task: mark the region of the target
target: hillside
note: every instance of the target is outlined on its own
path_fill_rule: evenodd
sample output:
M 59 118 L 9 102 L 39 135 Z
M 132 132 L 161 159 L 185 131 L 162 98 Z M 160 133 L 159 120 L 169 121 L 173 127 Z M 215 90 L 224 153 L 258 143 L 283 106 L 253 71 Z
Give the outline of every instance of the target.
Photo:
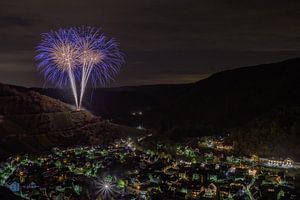
M 168 108 L 169 111 L 167 117 L 172 124 L 179 124 L 183 125 L 196 126 L 200 124 L 212 128 L 217 131 L 225 131 L 231 128 L 242 125 L 266 113 L 283 106 L 296 106 L 300 105 L 300 97 L 299 93 L 300 85 L 300 59 L 293 59 L 282 62 L 235 69 L 215 74 L 206 79 L 193 84 L 188 92 L 184 93 L 172 102 Z
M 239 127 L 233 128 L 230 132 L 230 136 L 234 142 L 236 151 L 247 155 L 251 154 L 255 154 L 260 156 L 269 157 L 279 157 L 284 158 L 289 157 L 296 160 L 300 160 L 300 106 L 296 107 L 285 107 L 279 108 L 261 116 Z
M 134 86 L 115 88 L 100 88 L 88 91 L 83 105 L 97 115 L 112 119 L 120 123 L 133 125 L 137 125 L 137 119 L 131 116 L 131 112 L 139 110 L 143 112 L 143 116 L 139 117 L 138 121 L 148 127 L 153 128 L 173 129 L 174 125 L 183 128 L 194 129 L 196 135 L 200 130 L 203 134 L 212 133 L 219 133 L 243 124 L 277 108 L 283 106 L 294 106 L 300 104 L 300 96 L 298 92 L 300 88 L 300 57 L 282 62 L 239 68 L 218 73 L 212 75 L 208 78 L 192 84 L 140 86 Z M 71 97 L 66 91 L 57 89 L 45 89 L 35 88 L 36 91 L 62 100 L 71 103 Z
M 147 116 L 142 116 L 142 124 L 147 125 L 150 129 L 154 123 L 151 122 L 156 122 L 158 116 L 154 116 L 154 120 L 149 120 L 149 115 L 158 108 L 162 108 L 171 100 L 178 95 L 189 89 L 190 84 L 179 85 L 165 85 L 133 86 L 114 88 L 105 88 L 87 89 L 83 104 L 83 106 L 96 115 L 113 120 L 118 123 L 135 126 L 138 125 L 135 118 L 131 114 L 132 111 L 143 111 Z M 48 88 L 32 88 L 33 90 L 45 95 L 53 97 L 72 104 L 72 95 L 68 89 Z
M 58 100 L 45 96 L 25 88 L 1 84 L 0 85 L 0 157 L 3 158 L 15 153 L 33 152 L 39 152 L 46 151 L 57 146 L 70 146 L 84 144 L 100 144 L 118 137 L 130 135 L 139 133 L 136 129 L 110 123 L 106 120 L 96 117 L 87 111 L 73 111 L 71 106 Z
M 299 123 L 300 92 L 300 57 L 281 62 L 238 68 L 214 74 L 207 78 L 196 83 L 179 85 L 168 85 L 138 86 L 90 90 L 83 105 L 91 110 L 94 114 L 111 118 L 116 122 L 135 126 L 139 124 L 158 130 L 161 135 L 179 141 L 183 137 L 215 134 L 219 135 L 231 133 L 241 137 L 234 137 L 242 147 L 246 145 L 241 141 L 248 141 L 247 146 L 251 145 L 266 156 L 282 156 L 293 155 L 300 161 L 300 154 L 294 149 L 298 146 L 300 139 L 299 132 L 295 131 Z M 55 89 L 34 89 L 40 92 L 51 96 L 58 97 L 65 101 L 70 102 L 68 95 L 59 96 L 65 92 Z M 261 134 L 265 137 L 259 145 L 253 140 L 247 140 L 252 133 L 257 136 Z M 280 141 L 286 133 L 287 136 L 284 145 L 271 145 Z M 143 111 L 143 116 L 132 116 L 131 111 Z M 270 130 L 273 125 L 277 127 L 275 132 Z M 282 109 L 286 112 L 291 114 L 283 114 Z M 294 147 L 289 150 L 287 146 Z M 290 130 L 294 127 L 294 131 Z

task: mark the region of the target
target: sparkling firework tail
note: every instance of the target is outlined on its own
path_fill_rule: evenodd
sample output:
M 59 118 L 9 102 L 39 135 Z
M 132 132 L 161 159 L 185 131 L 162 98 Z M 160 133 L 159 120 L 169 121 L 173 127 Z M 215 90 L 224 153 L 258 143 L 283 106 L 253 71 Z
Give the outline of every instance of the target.
M 63 87 L 69 84 L 72 90 L 77 110 L 81 108 L 83 98 L 88 82 L 93 87 L 104 84 L 113 79 L 120 69 L 121 65 L 125 63 L 123 53 L 120 51 L 118 43 L 113 39 L 108 40 L 103 34 L 100 34 L 100 30 L 95 28 L 82 26 L 78 28 L 61 29 L 47 33 L 42 35 L 42 41 L 37 47 L 38 54 L 35 58 L 39 61 L 38 69 L 44 76 L 47 81 L 53 82 L 56 86 Z M 80 94 L 78 97 L 76 83 L 78 81 L 80 81 Z
M 68 70 L 68 72 L 69 78 L 72 91 L 75 101 L 76 109 L 79 110 L 78 99 L 77 101 L 78 96 L 77 93 L 76 84 L 73 72 L 70 67 Z
M 124 56 L 121 52 L 117 43 L 112 39 L 108 40 L 103 34 L 99 34 L 100 30 L 95 28 L 87 27 L 81 27 L 76 29 L 76 37 L 78 48 L 81 52 L 79 61 L 81 64 L 81 86 L 79 102 L 79 108 L 81 107 L 83 98 L 88 82 L 90 82 L 91 86 L 96 87 L 98 84 L 103 85 L 110 80 L 113 80 L 113 78 L 117 73 L 120 67 L 124 62 Z
M 38 70 L 43 73 L 44 76 L 47 81 L 53 82 L 56 86 L 61 87 L 66 86 L 69 82 L 77 109 L 78 109 L 78 100 L 76 86 L 76 79 L 79 75 L 76 75 L 76 67 L 78 58 L 78 51 L 76 47 L 75 42 L 73 35 L 72 29 L 60 29 L 57 31 L 51 31 L 48 33 L 42 34 L 42 41 L 37 47 L 38 54 L 35 58 L 40 62 L 38 65 Z

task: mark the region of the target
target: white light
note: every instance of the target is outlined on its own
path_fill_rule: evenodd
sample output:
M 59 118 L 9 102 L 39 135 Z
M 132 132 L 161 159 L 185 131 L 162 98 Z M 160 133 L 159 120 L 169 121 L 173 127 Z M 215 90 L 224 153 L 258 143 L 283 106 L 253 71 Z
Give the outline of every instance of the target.
M 101 181 L 97 181 L 95 185 L 95 195 L 98 196 L 99 196 L 105 199 L 110 199 L 111 196 L 116 192 L 116 188 L 114 184 L 111 182 L 103 180 L 99 180 Z
M 83 96 L 86 88 L 89 77 L 91 73 L 92 69 L 94 65 L 101 62 L 104 57 L 101 53 L 102 52 L 97 52 L 91 49 L 88 48 L 90 48 L 88 43 L 86 44 L 87 50 L 84 50 L 84 54 L 81 56 L 80 61 L 82 65 L 82 71 L 81 86 L 79 104 L 79 108 L 81 108 Z M 88 62 L 85 61 L 88 60 Z

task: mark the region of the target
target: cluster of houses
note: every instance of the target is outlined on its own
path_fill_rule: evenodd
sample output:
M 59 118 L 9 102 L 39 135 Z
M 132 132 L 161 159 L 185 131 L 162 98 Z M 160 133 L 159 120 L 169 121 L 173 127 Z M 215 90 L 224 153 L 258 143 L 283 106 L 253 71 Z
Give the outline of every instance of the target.
M 161 143 L 157 143 L 151 148 L 145 144 L 147 137 L 122 139 L 106 146 L 83 147 L 64 149 L 55 149 L 48 155 L 26 155 L 10 158 L 4 165 L 5 173 L 0 174 L 1 185 L 5 186 L 18 195 L 30 199 L 101 199 L 101 195 L 105 193 L 104 199 L 110 199 L 110 194 L 113 199 L 242 199 L 297 199 L 297 190 L 295 186 L 295 178 L 279 168 L 269 169 L 260 165 L 254 165 L 251 159 L 247 160 L 228 154 L 228 149 L 216 152 L 204 151 L 188 146 L 176 146 L 172 152 L 170 147 Z M 94 180 L 100 178 L 100 183 L 107 181 L 103 177 L 112 177 L 109 184 L 102 184 L 103 188 L 98 188 L 100 184 L 94 184 Z M 280 165 L 292 165 L 293 163 L 290 159 L 285 161 Z M 215 142 L 216 146 L 225 145 Z M 93 191 L 107 191 L 97 193 Z
M 292 159 L 288 158 L 284 159 L 285 160 L 271 159 L 267 159 L 261 158 L 260 160 L 262 164 L 273 167 L 289 168 L 293 168 L 295 163 L 294 162 Z

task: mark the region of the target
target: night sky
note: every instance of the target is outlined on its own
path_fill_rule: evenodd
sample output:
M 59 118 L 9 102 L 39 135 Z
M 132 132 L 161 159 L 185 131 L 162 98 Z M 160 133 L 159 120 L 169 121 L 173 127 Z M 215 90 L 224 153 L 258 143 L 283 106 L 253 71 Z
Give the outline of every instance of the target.
M 300 56 L 300 1 L 282 0 L 265 1 L 261 0 L 160 0 L 63 0 L 1 0 L 0 5 L 0 82 L 28 86 L 43 86 L 43 78 L 36 70 L 36 63 L 33 58 L 35 54 L 35 46 L 40 40 L 40 34 L 61 27 L 87 25 L 99 27 L 108 35 L 117 39 L 126 55 L 127 64 L 122 69 L 112 86 L 169 83 L 181 83 L 194 82 L 215 72 L 236 67 L 280 61 L 286 59 Z

